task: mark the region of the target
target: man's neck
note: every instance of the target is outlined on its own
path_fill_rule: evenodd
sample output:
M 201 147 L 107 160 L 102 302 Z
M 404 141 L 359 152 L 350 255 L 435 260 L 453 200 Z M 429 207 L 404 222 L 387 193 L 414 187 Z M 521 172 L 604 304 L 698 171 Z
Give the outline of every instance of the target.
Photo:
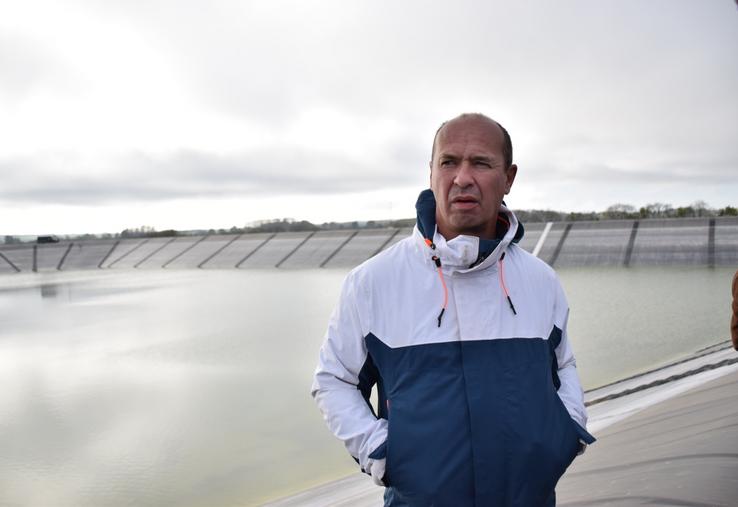
M 477 237 L 481 240 L 492 240 L 499 239 L 498 221 L 499 213 L 496 213 L 488 223 L 477 228 L 471 228 L 467 230 L 451 231 L 437 221 L 437 228 L 439 233 L 448 241 L 449 241 L 460 235 L 473 236 Z

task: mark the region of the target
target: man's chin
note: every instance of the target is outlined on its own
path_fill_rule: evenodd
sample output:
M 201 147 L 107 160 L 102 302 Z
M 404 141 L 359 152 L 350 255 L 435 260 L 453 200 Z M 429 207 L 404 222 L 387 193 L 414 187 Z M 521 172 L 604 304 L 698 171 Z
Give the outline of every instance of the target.
M 487 228 L 487 222 L 478 220 L 457 220 L 459 221 L 454 221 L 449 224 L 452 232 L 457 235 L 464 235 L 479 236 L 483 234 Z

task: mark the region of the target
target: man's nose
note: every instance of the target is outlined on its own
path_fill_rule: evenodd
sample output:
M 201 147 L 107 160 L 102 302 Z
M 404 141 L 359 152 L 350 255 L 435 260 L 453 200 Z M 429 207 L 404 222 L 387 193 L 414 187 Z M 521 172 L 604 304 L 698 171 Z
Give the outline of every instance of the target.
M 454 184 L 462 188 L 472 185 L 474 180 L 472 175 L 471 166 L 468 161 L 463 161 L 459 164 L 454 180 L 453 179 Z

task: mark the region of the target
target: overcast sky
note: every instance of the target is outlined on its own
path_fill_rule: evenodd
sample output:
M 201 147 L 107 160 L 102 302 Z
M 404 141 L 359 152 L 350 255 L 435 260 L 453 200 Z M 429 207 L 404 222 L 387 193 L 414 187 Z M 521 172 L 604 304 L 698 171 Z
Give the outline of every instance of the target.
M 258 1 L 108 0 L 22 1 L 0 0 L 0 234 L 111 232 L 142 225 L 183 229 L 240 226 L 256 220 L 287 217 L 318 222 L 412 217 L 416 194 L 428 185 L 428 161 L 433 133 L 442 121 L 466 111 L 483 112 L 498 120 L 511 132 L 519 171 L 508 204 L 517 209 L 602 210 L 614 203 L 645 204 L 658 201 L 678 206 L 702 200 L 715 207 L 738 204 L 738 14 L 735 0 L 427 1 L 328 0 Z

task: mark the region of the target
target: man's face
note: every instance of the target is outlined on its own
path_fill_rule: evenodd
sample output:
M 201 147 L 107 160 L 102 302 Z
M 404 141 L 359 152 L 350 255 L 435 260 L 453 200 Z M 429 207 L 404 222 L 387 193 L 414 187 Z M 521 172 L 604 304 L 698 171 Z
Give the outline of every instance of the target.
M 506 169 L 503 151 L 503 133 L 495 123 L 483 118 L 465 117 L 449 121 L 438 134 L 435 151 L 431 165 L 430 185 L 436 200 L 436 219 L 439 231 L 448 240 L 462 234 L 491 239 L 495 236 L 497 215 L 504 195 L 509 192 L 515 178 L 517 167 L 513 165 Z

